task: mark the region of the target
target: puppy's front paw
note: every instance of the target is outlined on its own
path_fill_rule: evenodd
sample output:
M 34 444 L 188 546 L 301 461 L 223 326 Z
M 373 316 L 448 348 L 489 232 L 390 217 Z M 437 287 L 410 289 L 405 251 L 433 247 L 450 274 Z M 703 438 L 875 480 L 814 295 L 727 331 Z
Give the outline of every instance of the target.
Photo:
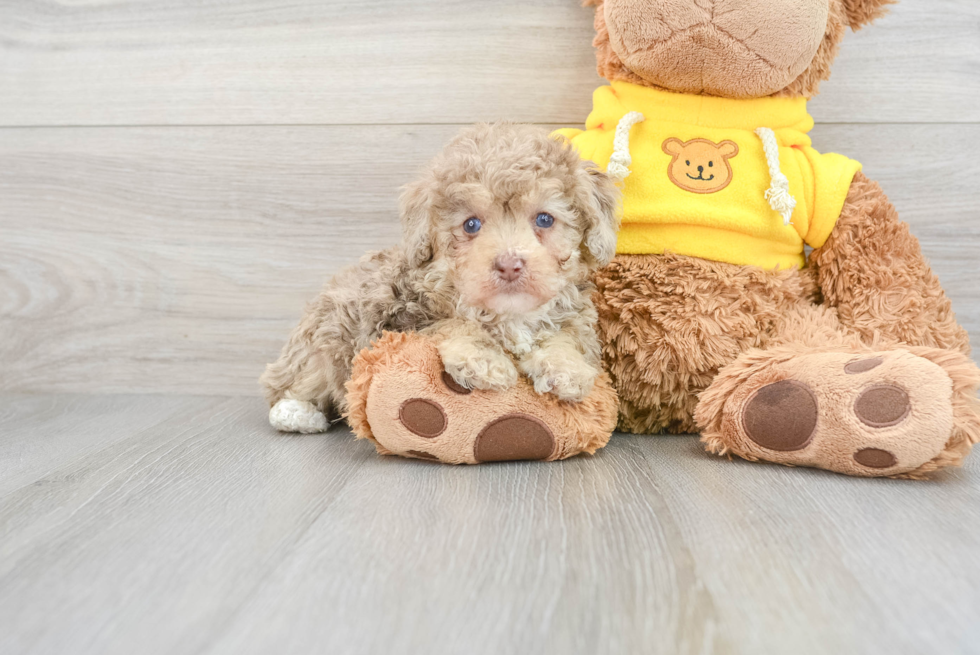
M 590 394 L 599 373 L 598 369 L 588 363 L 580 353 L 550 353 L 546 348 L 535 352 L 531 357 L 522 362 L 521 369 L 532 380 L 536 393 L 551 393 L 564 401 L 580 402 Z
M 504 354 L 472 345 L 446 342 L 440 349 L 445 369 L 458 384 L 470 389 L 493 390 L 503 390 L 511 388 L 517 383 L 518 373 L 513 361 Z

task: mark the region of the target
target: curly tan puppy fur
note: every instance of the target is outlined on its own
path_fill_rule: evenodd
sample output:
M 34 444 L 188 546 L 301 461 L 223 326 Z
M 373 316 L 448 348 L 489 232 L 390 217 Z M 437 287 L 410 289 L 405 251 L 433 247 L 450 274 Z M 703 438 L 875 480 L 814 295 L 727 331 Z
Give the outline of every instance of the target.
M 345 412 L 345 387 L 355 355 L 385 331 L 417 331 L 435 336 L 447 371 L 464 387 L 499 390 L 515 385 L 519 372 L 528 376 L 539 393 L 552 393 L 562 400 L 578 401 L 588 395 L 601 369 L 590 276 L 614 257 L 620 195 L 610 178 L 579 158 L 574 150 L 538 128 L 505 124 L 477 126 L 463 132 L 434 160 L 421 179 L 405 187 L 401 201 L 402 245 L 367 256 L 329 281 L 287 342 L 278 361 L 269 365 L 261 380 L 271 405 L 290 399 L 307 415 L 304 425 L 273 419 L 279 429 L 311 431 L 325 428 L 324 416 L 335 417 Z

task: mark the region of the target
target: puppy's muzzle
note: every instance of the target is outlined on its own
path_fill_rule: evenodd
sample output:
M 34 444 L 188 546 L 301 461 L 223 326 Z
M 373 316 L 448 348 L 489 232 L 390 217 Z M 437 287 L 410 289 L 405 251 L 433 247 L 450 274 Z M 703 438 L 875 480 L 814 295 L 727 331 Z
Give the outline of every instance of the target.
M 499 255 L 495 260 L 493 264 L 496 273 L 504 282 L 514 282 L 520 279 L 524 272 L 526 265 L 526 260 L 518 256 L 511 254 Z

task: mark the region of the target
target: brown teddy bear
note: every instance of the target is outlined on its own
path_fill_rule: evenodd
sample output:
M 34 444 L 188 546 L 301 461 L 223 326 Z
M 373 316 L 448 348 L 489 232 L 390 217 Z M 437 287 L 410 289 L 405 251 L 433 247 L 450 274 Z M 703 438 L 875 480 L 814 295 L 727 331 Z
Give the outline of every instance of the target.
M 868 179 L 854 160 L 815 151 L 807 134 L 813 125 L 805 104 L 827 77 L 846 28 L 857 29 L 882 14 L 890 0 L 594 0 L 598 70 L 612 85 L 598 88 L 585 130 L 559 130 L 589 159 L 624 178 L 624 218 L 615 261 L 598 274 L 597 304 L 606 366 L 620 397 L 619 429 L 636 433 L 699 431 L 709 452 L 789 465 L 818 467 L 852 475 L 918 478 L 961 461 L 980 438 L 979 371 L 970 360 L 968 334 L 957 324 L 949 301 L 913 237 L 877 183 Z

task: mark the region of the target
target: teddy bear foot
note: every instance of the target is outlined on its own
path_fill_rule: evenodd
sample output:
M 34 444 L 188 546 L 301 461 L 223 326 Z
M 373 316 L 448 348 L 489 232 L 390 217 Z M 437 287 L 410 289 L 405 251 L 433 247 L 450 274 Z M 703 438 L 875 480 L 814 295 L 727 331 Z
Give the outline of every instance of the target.
M 607 443 L 616 423 L 616 396 L 607 377 L 598 380 L 592 394 L 580 403 L 561 402 L 551 394 L 539 395 L 523 376 L 516 386 L 504 391 L 472 390 L 459 386 L 445 370 L 435 346 L 427 339 L 415 334 L 386 333 L 372 348 L 364 351 L 356 359 L 352 379 L 348 385 L 348 420 L 358 437 L 372 439 L 379 453 L 456 464 L 525 460 L 551 461 L 570 457 L 584 452 L 593 453 Z
M 976 367 L 959 353 L 935 349 L 915 348 L 877 352 L 793 352 L 793 347 L 748 353 L 722 371 L 702 397 L 696 417 L 703 428 L 702 440 L 710 452 L 794 466 L 816 467 L 850 475 L 869 477 L 922 477 L 934 470 L 959 463 L 980 436 L 973 392 L 979 379 Z

